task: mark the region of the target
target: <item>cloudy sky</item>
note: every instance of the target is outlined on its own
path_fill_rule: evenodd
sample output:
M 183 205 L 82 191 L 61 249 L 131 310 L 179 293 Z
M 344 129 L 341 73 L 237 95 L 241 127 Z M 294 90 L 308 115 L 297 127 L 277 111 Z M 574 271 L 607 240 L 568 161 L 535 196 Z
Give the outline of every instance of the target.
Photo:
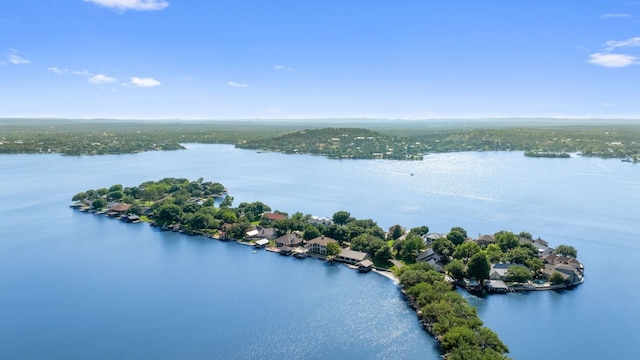
M 365 1 L 227 0 L 0 0 L 0 117 L 141 118 L 181 118 L 198 119 L 354 117 L 414 119 L 476 117 L 615 117 L 640 118 L 640 1 L 625 0 L 369 0 Z

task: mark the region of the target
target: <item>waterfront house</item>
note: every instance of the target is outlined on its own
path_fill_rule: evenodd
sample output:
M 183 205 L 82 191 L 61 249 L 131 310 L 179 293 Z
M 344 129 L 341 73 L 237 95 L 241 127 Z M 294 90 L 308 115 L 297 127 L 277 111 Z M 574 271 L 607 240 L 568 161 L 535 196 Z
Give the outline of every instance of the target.
M 130 210 L 131 206 L 130 204 L 114 202 L 108 205 L 108 211 L 112 211 L 121 214 L 127 213 Z
M 259 230 L 255 229 L 254 229 L 246 232 L 246 238 L 252 239 L 250 238 L 255 238 L 259 237 Z
M 277 238 L 277 229 L 270 228 L 266 228 L 258 225 L 253 229 L 246 232 L 246 238 L 251 239 L 260 239 L 264 238 L 270 240 Z
M 364 260 L 357 263 L 356 262 L 356 266 L 359 268 L 357 270 L 360 272 L 368 272 L 372 270 L 374 266 L 374 264 L 371 260 L 367 259 Z
M 444 266 L 441 260 L 441 257 L 430 248 L 420 253 L 416 258 L 416 262 L 426 262 L 431 265 L 433 269 L 439 272 L 444 272 Z
M 266 228 L 261 226 L 257 226 L 256 229 L 260 231 L 259 232 L 258 236 L 262 238 L 265 238 L 269 240 L 272 240 L 277 238 L 279 233 L 277 229 L 273 228 Z
M 512 266 L 516 266 L 524 268 L 528 270 L 524 265 L 519 264 L 501 263 L 492 264 L 489 275 L 489 280 L 496 280 L 505 281 L 508 274 L 508 269 Z
M 279 237 L 275 239 L 276 247 L 280 248 L 285 246 L 292 247 L 302 246 L 304 242 L 303 238 L 299 232 L 292 232 L 294 233 L 287 234 Z
M 355 264 L 360 262 L 368 258 L 369 256 L 367 253 L 353 250 L 346 248 L 347 249 L 342 249 L 341 253 L 334 260 L 350 264 Z
M 255 240 L 254 247 L 258 248 L 262 248 L 269 244 L 269 240 L 264 238 L 256 241 Z
M 131 207 L 131 205 L 130 204 L 115 202 L 111 202 L 107 207 L 106 215 L 112 217 L 118 217 L 127 213 Z
M 294 252 L 294 248 L 289 246 L 283 246 L 279 248 L 279 254 L 284 256 L 288 256 L 292 254 Z
M 495 293 L 504 293 L 508 292 L 508 287 L 503 281 L 499 280 L 485 280 L 484 285 L 486 289 L 490 292 Z
M 561 255 L 557 255 L 552 253 L 546 255 L 541 258 L 544 263 L 552 265 L 566 264 L 572 267 L 581 273 L 584 271 L 584 267 L 582 263 L 578 259 L 570 257 L 566 257 Z
M 323 235 L 320 236 L 315 238 L 307 242 L 308 247 L 311 252 L 319 254 L 326 255 L 327 251 L 326 252 L 326 247 L 329 242 L 333 242 L 337 243 L 338 241 L 329 237 L 327 237 Z
M 570 265 L 559 263 L 561 264 L 545 264 L 545 267 L 542 271 L 543 274 L 549 278 L 556 272 L 560 274 L 563 278 L 566 285 L 573 285 L 578 284 L 582 282 L 582 275 L 579 270 Z
M 281 220 L 287 218 L 287 214 L 277 213 L 266 212 L 261 216 L 265 219 L 272 221 L 276 221 Z
M 129 223 L 137 223 L 141 221 L 139 217 L 140 216 L 138 216 L 134 214 L 129 214 L 131 215 L 122 215 L 124 216 L 120 217 L 120 220 Z

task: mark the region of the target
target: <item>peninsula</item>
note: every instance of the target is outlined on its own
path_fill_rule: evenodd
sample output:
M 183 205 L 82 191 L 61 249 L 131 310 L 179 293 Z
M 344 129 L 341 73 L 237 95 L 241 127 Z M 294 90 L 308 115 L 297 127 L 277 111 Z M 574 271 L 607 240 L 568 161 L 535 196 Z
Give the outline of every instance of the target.
M 158 181 L 148 181 L 131 188 L 116 184 L 108 188 L 90 189 L 74 195 L 72 207 L 85 212 L 108 216 L 129 223 L 147 222 L 161 229 L 226 241 L 232 240 L 258 248 L 264 247 L 275 253 L 300 257 L 312 256 L 334 262 L 341 262 L 360 271 L 394 272 L 405 295 L 412 305 L 425 329 L 437 339 L 443 353 L 450 359 L 474 358 L 505 359 L 508 349 L 493 331 L 483 326 L 475 311 L 453 287 L 458 284 L 473 292 L 498 292 L 544 290 L 576 286 L 584 280 L 584 267 L 577 259 L 577 251 L 570 245 L 560 245 L 553 249 L 542 239 L 535 239 L 527 232 L 514 233 L 505 231 L 472 239 L 462 227 L 455 227 L 445 234 L 430 232 L 428 225 L 407 229 L 397 223 L 385 231 L 372 219 L 354 219 L 348 211 L 338 211 L 330 218 L 278 211 L 261 202 L 244 202 L 235 207 L 225 185 L 200 179 L 165 178 Z

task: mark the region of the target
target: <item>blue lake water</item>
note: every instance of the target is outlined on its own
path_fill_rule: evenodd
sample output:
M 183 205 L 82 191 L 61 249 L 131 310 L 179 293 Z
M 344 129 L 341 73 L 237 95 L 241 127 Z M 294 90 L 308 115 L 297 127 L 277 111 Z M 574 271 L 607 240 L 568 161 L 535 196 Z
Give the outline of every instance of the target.
M 566 358 L 601 358 L 634 359 L 640 354 L 640 309 L 637 298 L 640 292 L 640 166 L 614 160 L 525 158 L 521 152 L 437 154 L 418 162 L 366 161 L 336 161 L 318 157 L 260 153 L 219 145 L 188 145 L 189 150 L 112 156 L 66 157 L 55 155 L 0 155 L 0 359 L 152 358 L 157 359 L 333 359 L 337 358 L 438 359 L 434 341 L 425 333 L 391 281 L 374 273 L 360 274 L 340 265 L 332 267 L 313 259 L 286 258 L 240 245 L 157 231 L 144 224 L 126 224 L 100 216 L 78 213 L 68 208 L 73 193 L 120 183 L 127 187 L 166 177 L 202 178 L 227 185 L 236 202 L 261 200 L 278 210 L 328 216 L 341 209 L 359 218 L 372 218 L 385 228 L 398 223 L 408 227 L 428 225 L 432 231 L 445 232 L 453 226 L 463 226 L 471 236 L 503 230 L 528 231 L 554 244 L 574 244 L 586 269 L 586 283 L 570 291 L 503 295 L 480 298 L 467 296 L 486 325 L 498 333 L 515 359 Z

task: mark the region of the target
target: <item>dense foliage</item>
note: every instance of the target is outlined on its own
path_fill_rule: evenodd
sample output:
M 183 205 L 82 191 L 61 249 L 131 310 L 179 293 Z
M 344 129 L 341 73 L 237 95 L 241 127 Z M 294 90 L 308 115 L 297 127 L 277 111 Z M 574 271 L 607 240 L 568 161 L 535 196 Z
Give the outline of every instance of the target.
M 493 331 L 485 327 L 472 306 L 446 282 L 443 275 L 433 270 L 425 262 L 404 266 L 396 272 L 405 293 L 418 312 L 419 318 L 427 330 L 438 339 L 446 358 L 451 359 L 508 359 L 505 355 L 509 350 Z

